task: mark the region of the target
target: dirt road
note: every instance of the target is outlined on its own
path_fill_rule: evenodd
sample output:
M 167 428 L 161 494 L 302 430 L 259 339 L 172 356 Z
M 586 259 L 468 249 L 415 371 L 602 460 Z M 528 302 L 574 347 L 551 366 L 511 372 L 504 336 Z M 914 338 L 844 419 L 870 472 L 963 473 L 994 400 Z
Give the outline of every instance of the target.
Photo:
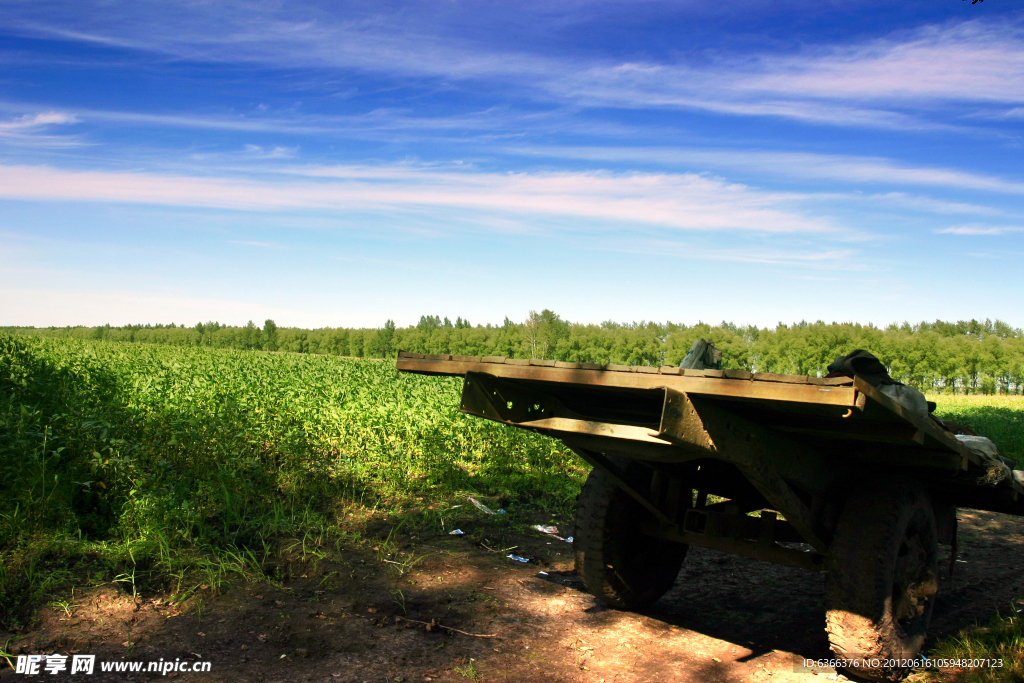
M 796 659 L 830 656 L 823 627 L 823 576 L 692 547 L 675 588 L 644 614 L 607 610 L 585 591 L 573 572 L 570 545 L 539 534 L 492 534 L 475 538 L 441 535 L 427 539 L 406 537 L 385 548 L 372 542 L 335 552 L 321 560 L 294 561 L 286 567 L 283 588 L 268 584 L 240 584 L 215 597 L 206 590 L 184 608 L 167 606 L 165 595 L 134 598 L 107 584 L 79 594 L 71 613 L 45 607 L 35 631 L 0 635 L 10 653 L 96 654 L 97 662 L 94 676 L 67 676 L 67 680 L 136 681 L 164 678 L 158 673 L 101 673 L 102 662 L 209 662 L 209 673 L 171 672 L 166 676 L 185 681 L 306 681 L 394 683 L 488 681 L 619 683 L 837 680 L 834 671 L 797 672 Z M 961 510 L 961 555 L 952 580 L 946 568 L 930 632 L 937 638 L 988 618 L 1024 594 L 1024 522 L 999 514 Z M 5 668 L 1 680 L 28 680 Z M 528 565 L 505 557 L 510 552 L 532 559 Z M 432 622 L 477 635 L 462 635 L 428 623 Z

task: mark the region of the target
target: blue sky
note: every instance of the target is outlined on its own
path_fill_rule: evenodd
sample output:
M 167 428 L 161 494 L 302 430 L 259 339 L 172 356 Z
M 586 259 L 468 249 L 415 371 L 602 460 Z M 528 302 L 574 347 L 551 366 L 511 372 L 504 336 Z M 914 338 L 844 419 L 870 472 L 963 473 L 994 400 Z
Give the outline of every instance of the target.
M 390 317 L 403 326 L 428 313 L 494 323 L 546 307 L 573 321 L 728 321 L 766 325 L 809 319 L 867 322 L 992 317 L 1023 326 L 1024 186 L 1024 9 L 1017 3 L 952 0 L 835 2 L 829 0 L 487 2 L 234 2 L 1 0 L 0 16 L 0 324 L 49 325 L 217 320 L 233 324 L 273 317 L 282 326 L 379 326 Z

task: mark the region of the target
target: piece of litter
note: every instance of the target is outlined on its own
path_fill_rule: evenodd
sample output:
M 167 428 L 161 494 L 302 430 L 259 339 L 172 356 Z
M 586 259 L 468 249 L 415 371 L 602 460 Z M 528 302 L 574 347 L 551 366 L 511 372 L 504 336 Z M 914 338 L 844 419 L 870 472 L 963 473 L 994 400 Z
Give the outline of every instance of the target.
M 539 574 L 539 575 L 544 576 L 548 576 L 548 573 L 544 571 L 540 571 Z M 1018 611 L 1020 611 L 1019 609 Z
M 453 535 L 460 536 L 466 534 L 460 529 L 455 529 L 450 532 L 449 531 L 449 535 Z
M 525 563 L 529 563 L 530 561 L 529 559 L 519 556 L 511 554 L 510 554 L 506 557 L 514 560 Z
M 452 505 L 451 508 L 453 509 L 462 507 L 462 505 L 460 504 L 456 505 Z
M 490 515 L 499 514 L 487 506 L 481 503 L 473 497 L 468 497 L 468 501 L 474 505 L 478 509 L 487 514 L 492 514 Z
M 532 525 L 533 529 L 538 531 L 558 540 L 569 542 L 572 542 L 571 537 L 567 539 L 559 536 L 557 527 L 548 525 L 538 525 Z

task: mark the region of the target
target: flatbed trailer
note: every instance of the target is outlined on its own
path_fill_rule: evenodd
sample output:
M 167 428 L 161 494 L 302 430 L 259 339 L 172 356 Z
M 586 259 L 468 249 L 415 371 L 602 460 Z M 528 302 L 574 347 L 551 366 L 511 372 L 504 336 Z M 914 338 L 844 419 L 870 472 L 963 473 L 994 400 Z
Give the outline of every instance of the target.
M 562 362 L 549 360 L 398 353 L 399 372 L 464 377 L 460 411 L 557 438 L 594 467 L 578 499 L 574 535 L 575 566 L 589 591 L 614 608 L 635 609 L 654 602 L 674 584 L 689 546 L 698 546 L 826 573 L 826 626 L 833 651 L 849 670 L 872 680 L 900 680 L 911 671 L 922 648 L 938 588 L 938 543 L 956 546 L 956 508 L 963 507 L 1024 515 L 1024 488 L 1019 477 L 992 477 L 993 462 L 964 444 L 929 417 L 912 412 L 860 377 L 820 378 L 729 370 L 707 370 Z

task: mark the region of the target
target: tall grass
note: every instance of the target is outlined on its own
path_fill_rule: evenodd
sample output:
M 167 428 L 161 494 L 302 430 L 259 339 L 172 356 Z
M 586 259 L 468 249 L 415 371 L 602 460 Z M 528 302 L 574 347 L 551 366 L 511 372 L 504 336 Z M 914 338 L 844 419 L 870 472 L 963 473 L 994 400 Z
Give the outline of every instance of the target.
M 925 670 L 915 675 L 912 680 L 931 683 L 955 681 L 959 683 L 998 683 L 1010 681 L 1024 681 L 1024 623 L 1021 618 L 1021 613 L 1024 609 L 1024 600 L 1009 605 L 1004 614 L 998 614 L 985 626 L 974 626 L 961 630 L 957 635 L 941 640 L 927 656 L 933 660 L 983 661 L 986 665 L 972 667 L 954 666 L 938 670 Z M 994 662 L 1001 666 L 987 665 Z
M 54 570 L 92 562 L 108 574 L 134 577 L 141 575 L 181 576 L 185 557 L 193 570 L 204 562 L 220 562 L 267 553 L 268 539 L 281 534 L 301 534 L 337 523 L 337 513 L 347 502 L 386 508 L 403 507 L 418 497 L 443 497 L 466 491 L 540 503 L 561 511 L 570 507 L 585 471 L 576 458 L 552 439 L 459 414 L 460 380 L 396 374 L 392 362 L 315 356 L 41 338 L 0 337 L 0 567 L 0 609 L 10 609 L 52 588 Z

